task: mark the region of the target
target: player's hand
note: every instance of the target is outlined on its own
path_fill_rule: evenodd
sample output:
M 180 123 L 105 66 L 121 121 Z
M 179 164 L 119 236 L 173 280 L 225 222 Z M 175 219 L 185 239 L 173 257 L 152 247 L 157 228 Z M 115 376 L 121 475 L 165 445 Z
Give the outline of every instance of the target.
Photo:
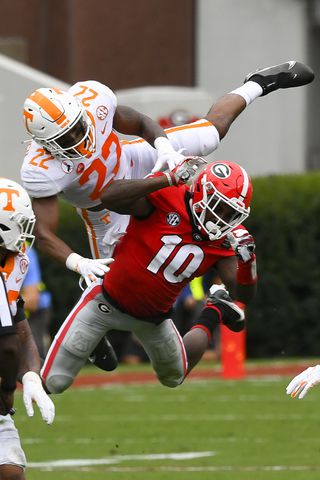
M 239 260 L 244 263 L 251 261 L 255 258 L 255 243 L 253 237 L 247 232 L 241 235 L 241 230 L 236 231 L 228 233 L 226 237 Z
M 42 381 L 37 373 L 30 371 L 25 373 L 22 379 L 23 389 L 23 400 L 28 416 L 31 417 L 34 415 L 33 402 L 36 403 L 39 408 L 42 417 L 44 421 L 48 424 L 52 424 L 54 420 L 55 414 L 55 407 L 52 401 L 45 391 L 42 385 Z
M 191 184 L 195 176 L 199 174 L 203 167 L 207 164 L 206 160 L 201 157 L 194 156 L 192 157 L 186 157 L 170 172 L 172 181 L 174 185 L 188 184 L 189 185 Z
M 178 163 L 185 159 L 185 156 L 180 153 L 184 150 L 175 151 L 169 140 L 165 137 L 157 137 L 154 143 L 156 149 L 158 153 L 158 157 L 154 167 L 152 170 L 152 173 L 155 173 L 169 167 L 169 170 L 173 170 Z
M 290 382 L 286 388 L 286 393 L 293 398 L 297 397 L 297 395 L 299 399 L 303 399 L 310 389 L 312 387 L 320 383 L 320 365 L 316 365 L 308 368 L 298 375 Z
M 112 258 L 97 259 L 93 259 L 85 258 L 75 253 L 71 253 L 66 261 L 66 265 L 69 269 L 74 271 L 78 273 L 83 277 L 88 287 L 93 282 L 97 281 L 97 277 L 101 277 L 111 269 L 107 266 L 115 260 Z

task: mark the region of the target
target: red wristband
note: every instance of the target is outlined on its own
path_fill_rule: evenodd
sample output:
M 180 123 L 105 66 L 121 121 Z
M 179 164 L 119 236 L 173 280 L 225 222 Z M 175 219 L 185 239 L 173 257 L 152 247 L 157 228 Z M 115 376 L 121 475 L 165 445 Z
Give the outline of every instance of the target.
M 237 282 L 242 285 L 252 285 L 256 283 L 257 279 L 256 256 L 254 254 L 252 258 L 250 261 L 243 263 L 245 262 L 238 261 L 237 276 Z

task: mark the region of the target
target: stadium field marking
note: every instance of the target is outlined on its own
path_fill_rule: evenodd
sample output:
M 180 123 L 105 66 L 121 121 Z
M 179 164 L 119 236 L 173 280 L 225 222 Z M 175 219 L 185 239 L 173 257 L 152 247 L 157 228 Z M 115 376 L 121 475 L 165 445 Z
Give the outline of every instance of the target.
M 248 415 L 244 414 L 203 414 L 195 415 L 191 418 L 187 415 L 163 414 L 165 415 L 145 415 L 144 420 L 150 422 L 170 422 L 174 421 L 179 422 L 194 422 L 195 420 L 208 422 L 212 421 L 219 422 L 248 421 Z M 112 414 L 108 415 L 89 415 L 86 417 L 87 421 L 96 422 L 108 421 L 110 424 L 119 422 L 119 417 L 123 423 L 123 421 L 132 423 L 137 422 L 141 423 L 141 416 L 137 415 Z M 274 421 L 305 421 L 305 415 L 301 414 L 258 414 L 250 416 L 250 420 L 265 422 Z M 71 422 L 73 418 L 71 415 L 62 415 L 54 420 L 57 423 L 62 423 Z M 308 415 L 308 420 L 319 420 L 319 416 L 315 414 Z M 25 423 L 29 421 L 29 417 L 19 419 L 19 423 Z
M 132 455 L 117 455 L 110 457 L 99 459 L 68 459 L 43 462 L 32 462 L 28 463 L 28 468 L 65 468 L 80 467 L 104 465 L 110 465 L 130 460 L 187 460 L 214 456 L 217 452 L 210 451 L 205 452 L 166 453 L 156 454 Z

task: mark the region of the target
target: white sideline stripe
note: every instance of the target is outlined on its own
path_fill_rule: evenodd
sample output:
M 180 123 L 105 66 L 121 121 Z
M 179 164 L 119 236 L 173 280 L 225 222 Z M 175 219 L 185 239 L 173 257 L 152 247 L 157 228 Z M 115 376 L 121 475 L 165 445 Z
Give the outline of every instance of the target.
M 131 460 L 186 460 L 214 456 L 216 452 L 209 451 L 207 452 L 194 452 L 178 453 L 160 454 L 138 455 L 121 455 L 99 459 L 68 459 L 44 462 L 32 462 L 28 463 L 28 468 L 39 468 L 62 467 L 81 467 L 99 465 L 110 465 L 121 462 Z
M 195 420 L 207 422 L 211 421 L 220 422 L 248 421 L 249 416 L 245 414 L 209 414 L 205 415 L 201 414 L 197 415 L 195 413 L 191 419 L 188 415 L 163 414 L 165 415 L 146 415 L 144 418 L 145 421 L 154 422 L 170 422 L 174 421 L 187 423 Z M 137 415 L 113 415 L 90 415 L 86 416 L 86 421 L 97 422 L 109 422 L 109 424 L 118 423 L 120 416 L 123 421 L 134 423 L 137 422 L 141 422 L 141 416 Z M 304 414 L 268 414 L 262 414 L 252 415 L 249 419 L 262 422 L 289 420 L 294 421 L 305 421 L 306 418 Z M 57 423 L 63 423 L 72 421 L 73 417 L 68 415 L 62 415 L 54 420 Z M 309 421 L 313 420 L 318 421 L 319 419 L 319 414 L 312 414 L 307 416 Z M 19 423 L 25 423 L 29 421 L 28 417 L 19 419 Z
M 212 466 L 164 466 L 152 467 L 152 472 L 265 472 L 309 472 L 320 471 L 320 467 L 313 465 L 299 465 L 295 466 L 285 465 L 245 466 L 230 465 Z M 139 473 L 150 472 L 150 466 L 134 467 L 120 467 L 115 466 L 103 469 L 104 472 L 129 473 Z M 91 463 L 93 464 L 79 465 L 59 465 L 59 467 L 73 467 L 80 471 L 90 472 L 96 471 L 96 468 L 90 468 L 90 466 L 99 465 L 108 465 L 105 463 Z M 55 468 L 47 462 L 44 466 L 37 466 L 41 464 L 29 463 L 28 468 L 35 468 L 51 470 Z

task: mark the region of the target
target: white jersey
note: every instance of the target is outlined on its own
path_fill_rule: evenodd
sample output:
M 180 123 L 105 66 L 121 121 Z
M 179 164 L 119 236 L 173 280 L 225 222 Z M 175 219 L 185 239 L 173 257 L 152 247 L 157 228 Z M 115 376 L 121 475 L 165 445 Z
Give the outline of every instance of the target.
M 25 253 L 12 253 L 6 257 L 4 265 L 0 267 L 0 272 L 1 272 L 5 282 L 7 297 L 11 312 L 13 317 L 17 314 L 17 303 L 22 285 L 25 277 L 27 273 L 29 265 L 29 259 Z M 3 305 L 6 303 L 2 298 Z
M 55 195 L 60 195 L 77 208 L 89 208 L 100 204 L 99 198 L 103 189 L 114 179 L 121 179 L 126 177 L 128 173 L 128 164 L 124 156 L 117 134 L 112 131 L 113 119 L 117 105 L 116 95 L 107 87 L 96 81 L 85 81 L 77 83 L 70 88 L 68 92 L 80 99 L 88 114 L 94 126 L 96 147 L 95 152 L 89 157 L 78 160 L 55 158 L 34 141 L 31 142 L 24 160 L 21 172 L 22 183 L 31 197 L 38 198 L 43 198 Z
M 99 206 L 101 193 L 113 179 L 134 178 L 141 178 L 150 173 L 157 159 L 157 151 L 147 142 L 140 138 L 130 141 L 120 141 L 116 132 L 112 130 L 113 121 L 117 105 L 116 95 L 106 86 L 96 81 L 86 81 L 75 83 L 68 91 L 75 96 L 79 97 L 94 126 L 96 147 L 95 152 L 89 157 L 78 160 L 54 158 L 34 141 L 31 142 L 23 163 L 21 174 L 23 185 L 32 198 L 44 198 L 56 195 L 61 196 L 74 206 L 85 223 L 93 258 L 101 258 L 111 256 L 114 247 L 118 240 L 125 232 L 130 217 L 111 212 L 106 209 L 92 211 L 88 209 Z M 183 148 L 185 155 L 207 155 L 215 149 L 219 142 L 219 136 L 215 127 L 208 121 L 203 119 L 186 125 L 167 129 L 166 132 L 175 150 Z

